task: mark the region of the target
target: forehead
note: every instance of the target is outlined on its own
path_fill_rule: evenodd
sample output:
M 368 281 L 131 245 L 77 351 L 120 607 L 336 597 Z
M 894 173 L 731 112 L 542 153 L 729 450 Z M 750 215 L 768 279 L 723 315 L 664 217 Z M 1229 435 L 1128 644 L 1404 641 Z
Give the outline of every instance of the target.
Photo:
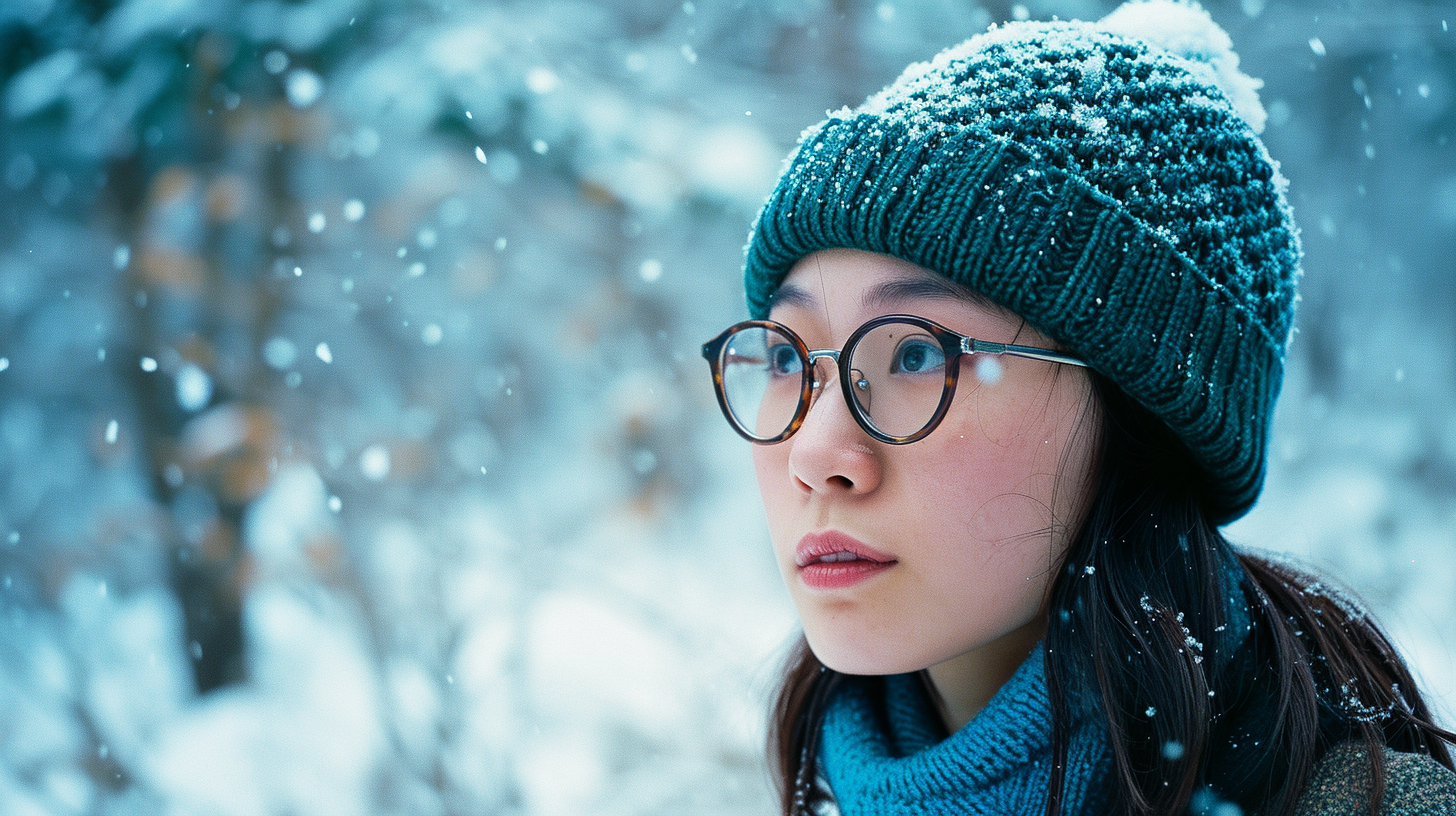
M 832 325 L 844 320 L 862 320 L 887 313 L 910 312 L 929 317 L 943 316 L 948 312 L 1016 320 L 1015 316 L 983 295 L 914 264 L 890 256 L 851 249 L 833 249 L 816 252 L 803 258 L 795 265 L 773 296 L 771 314 L 776 319 L 822 316 Z

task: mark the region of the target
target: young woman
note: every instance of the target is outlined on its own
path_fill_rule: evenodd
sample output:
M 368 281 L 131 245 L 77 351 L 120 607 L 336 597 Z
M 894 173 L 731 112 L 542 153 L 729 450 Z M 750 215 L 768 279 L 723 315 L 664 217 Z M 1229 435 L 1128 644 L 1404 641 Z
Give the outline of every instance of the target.
M 760 216 L 747 248 L 746 283 L 751 319 L 704 344 L 724 416 L 750 441 L 776 555 L 805 628 L 774 705 L 770 746 L 786 815 L 837 808 L 844 813 L 1186 814 L 1456 813 L 1456 777 L 1446 744 L 1399 655 L 1356 604 L 1294 568 L 1235 550 L 1218 530 L 1253 505 L 1263 481 L 1268 426 L 1291 326 L 1300 252 L 1281 177 L 1256 135 L 1264 119 L 1253 80 L 1239 73 L 1226 36 L 1200 8 L 1165 1 L 1127 5 L 1099 23 L 1006 24 L 913 67 L 883 92 L 807 131 Z

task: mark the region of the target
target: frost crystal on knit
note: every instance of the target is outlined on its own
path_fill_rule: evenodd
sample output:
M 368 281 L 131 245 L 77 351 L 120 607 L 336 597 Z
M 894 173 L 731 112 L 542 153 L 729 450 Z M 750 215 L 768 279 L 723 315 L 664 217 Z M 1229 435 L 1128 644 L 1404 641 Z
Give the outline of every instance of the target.
M 895 255 L 968 285 L 1007 307 L 1077 354 L 1162 418 L 1186 443 L 1208 476 L 1212 515 L 1226 522 L 1248 510 L 1262 485 L 1267 427 L 1282 376 L 1284 346 L 1290 333 L 1300 252 L 1282 178 L 1253 129 L 1262 117 L 1254 80 L 1240 73 L 1227 36 L 1197 7 L 1161 0 L 1126 5 L 1101 22 L 1013 23 L 998 27 L 910 68 L 854 111 L 842 110 L 806 133 L 755 225 L 747 251 L 746 282 L 751 312 L 766 315 L 773 291 L 796 260 L 820 248 L 849 247 Z M 1159 46 L 1125 35 L 1141 26 L 1163 38 Z
M 1268 117 L 1257 95 L 1264 82 L 1239 71 L 1239 57 L 1233 49 L 1231 39 L 1199 5 L 1171 0 L 1126 3 L 1100 21 L 1097 26 L 1113 33 L 1141 40 L 1188 61 L 1187 69 L 1208 84 L 1216 85 L 1240 115 L 1257 134 L 1262 132 Z

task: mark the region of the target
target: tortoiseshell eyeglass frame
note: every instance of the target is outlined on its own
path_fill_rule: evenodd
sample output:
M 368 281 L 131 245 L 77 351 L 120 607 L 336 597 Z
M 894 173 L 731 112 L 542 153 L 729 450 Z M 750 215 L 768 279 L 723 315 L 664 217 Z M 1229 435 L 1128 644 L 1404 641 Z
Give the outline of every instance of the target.
M 730 425 L 740 436 L 756 444 L 775 444 L 792 436 L 803 424 L 819 384 L 814 378 L 815 364 L 820 359 L 831 359 L 837 367 L 842 392 L 851 413 L 859 426 L 872 438 L 888 444 L 903 445 L 923 439 L 940 424 L 953 401 L 960 367 L 949 363 L 966 354 L 1002 355 L 1027 358 L 1051 363 L 1087 367 L 1087 363 L 1079 358 L 1043 348 L 978 340 L 958 333 L 926 318 L 905 314 L 891 314 L 875 318 L 860 326 L 848 339 L 843 349 L 809 349 L 799 336 L 786 326 L 771 320 L 749 320 L 736 323 L 702 345 L 702 355 L 709 363 L 719 406 Z M 940 343 L 946 362 L 942 395 L 934 413 L 923 427 L 908 436 L 890 435 L 875 427 L 853 396 L 849 363 L 858 342 L 871 331 L 890 322 L 912 325 L 928 333 Z M 753 328 L 770 330 L 788 339 L 799 357 L 802 378 L 798 407 L 783 432 L 771 437 L 757 436 L 737 420 L 729 406 L 723 380 L 723 354 L 728 342 L 736 333 Z

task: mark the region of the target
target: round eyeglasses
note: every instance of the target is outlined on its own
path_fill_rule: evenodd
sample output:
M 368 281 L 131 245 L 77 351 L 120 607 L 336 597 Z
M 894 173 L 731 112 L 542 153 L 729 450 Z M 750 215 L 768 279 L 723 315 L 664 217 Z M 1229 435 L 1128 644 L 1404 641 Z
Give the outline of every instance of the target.
M 820 360 L 834 361 L 843 394 L 855 420 L 871 438 L 890 444 L 906 444 L 924 438 L 940 423 L 952 402 L 961 366 L 955 364 L 961 355 L 1006 355 L 1084 367 L 1088 364 L 1075 357 L 1040 348 L 975 340 L 921 317 L 893 313 L 863 323 L 849 338 L 841 352 L 831 349 L 810 350 L 790 328 L 770 320 L 751 320 L 737 323 L 701 346 L 711 368 L 718 402 L 732 428 L 753 443 L 774 444 L 790 437 L 802 424 L 824 380 L 815 373 Z

